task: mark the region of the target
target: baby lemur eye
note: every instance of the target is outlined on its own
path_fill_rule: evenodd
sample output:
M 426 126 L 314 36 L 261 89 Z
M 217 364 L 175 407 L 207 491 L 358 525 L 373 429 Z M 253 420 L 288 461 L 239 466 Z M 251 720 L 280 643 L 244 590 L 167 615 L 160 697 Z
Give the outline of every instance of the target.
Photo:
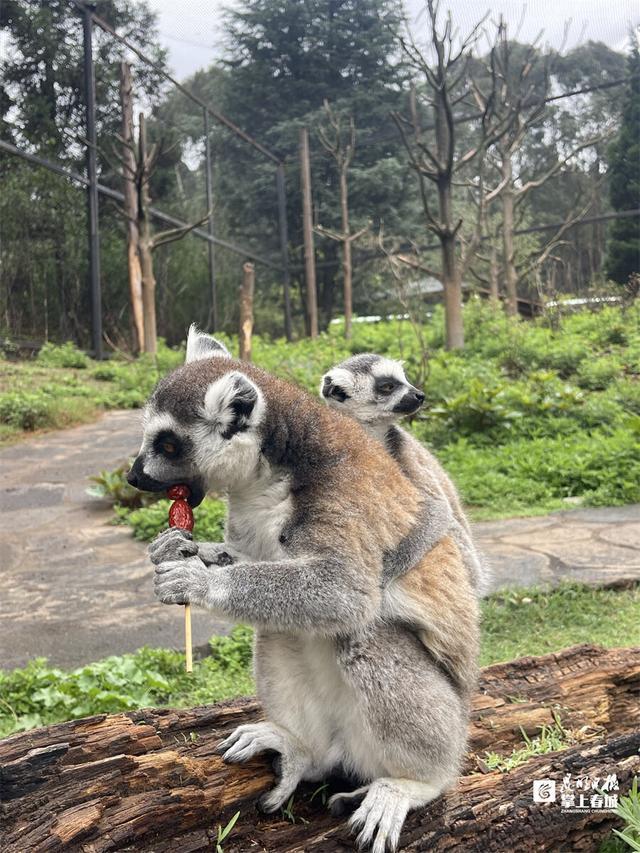
M 391 393 L 395 388 L 395 383 L 390 382 L 386 382 L 379 385 L 377 390 L 382 393 L 387 394 Z

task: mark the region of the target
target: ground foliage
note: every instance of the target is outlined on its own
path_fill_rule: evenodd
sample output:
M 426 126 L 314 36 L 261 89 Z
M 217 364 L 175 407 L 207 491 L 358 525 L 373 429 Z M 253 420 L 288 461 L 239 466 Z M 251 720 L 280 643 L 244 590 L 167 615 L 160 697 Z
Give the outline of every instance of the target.
M 409 321 L 355 323 L 353 340 L 345 341 L 338 323 L 316 340 L 303 339 L 291 344 L 261 336 L 254 340 L 255 363 L 316 393 L 320 376 L 333 364 L 355 352 L 374 351 L 404 360 L 408 376 L 423 386 L 427 396 L 424 409 L 409 428 L 435 451 L 454 478 L 475 518 L 540 513 L 578 504 L 609 505 L 640 502 L 640 307 L 605 309 L 531 321 L 512 320 L 487 305 L 473 301 L 464 308 L 468 342 L 463 352 L 446 352 L 443 347 L 440 309 L 424 323 L 423 332 L 428 351 L 426 365 Z M 158 377 L 183 360 L 183 350 L 161 347 L 156 364 L 146 356 L 133 362 L 116 359 L 97 365 L 71 347 L 48 347 L 32 362 L 3 361 L 0 382 L 0 430 L 8 441 L 28 430 L 65 425 L 94 416 L 102 408 L 142 406 Z M 128 517 L 140 538 L 151 538 L 162 513 L 157 509 Z M 233 351 L 237 345 L 231 337 L 223 336 Z
M 252 630 L 245 626 L 237 626 L 229 636 L 211 638 L 209 655 L 195 662 L 192 675 L 184 671 L 184 654 L 175 650 L 143 648 L 132 654 L 112 657 L 68 671 L 49 666 L 44 658 L 33 659 L 26 667 L 0 673 L 0 737 L 37 726 L 99 713 L 112 713 L 150 706 L 188 707 L 253 693 L 255 687 L 251 672 Z M 565 585 L 554 591 L 518 590 L 495 595 L 483 602 L 483 630 L 481 663 L 485 665 L 523 655 L 542 654 L 580 642 L 598 643 L 608 647 L 640 645 L 640 626 L 637 615 L 640 604 L 640 590 L 600 590 L 578 585 Z M 550 742 L 548 737 L 542 737 L 543 745 Z

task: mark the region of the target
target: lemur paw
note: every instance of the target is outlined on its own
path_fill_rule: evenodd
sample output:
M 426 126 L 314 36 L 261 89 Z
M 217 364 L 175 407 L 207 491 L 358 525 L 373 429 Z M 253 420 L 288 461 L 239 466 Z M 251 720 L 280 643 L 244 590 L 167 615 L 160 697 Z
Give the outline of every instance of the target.
M 216 752 L 222 754 L 225 762 L 243 762 L 260 753 L 271 750 L 278 752 L 280 759 L 278 770 L 278 784 L 259 799 L 258 806 L 261 811 L 268 813 L 274 812 L 288 800 L 312 765 L 311 759 L 301 745 L 276 725 L 266 722 L 241 725 L 217 747 Z
M 187 604 L 204 605 L 213 593 L 212 586 L 213 579 L 211 570 L 196 555 L 191 557 L 163 562 L 156 566 L 154 578 L 154 593 L 163 604 Z
M 151 562 L 156 565 L 166 562 L 189 558 L 198 553 L 198 545 L 193 540 L 191 533 L 180 528 L 169 528 L 158 535 L 149 545 L 148 552 Z

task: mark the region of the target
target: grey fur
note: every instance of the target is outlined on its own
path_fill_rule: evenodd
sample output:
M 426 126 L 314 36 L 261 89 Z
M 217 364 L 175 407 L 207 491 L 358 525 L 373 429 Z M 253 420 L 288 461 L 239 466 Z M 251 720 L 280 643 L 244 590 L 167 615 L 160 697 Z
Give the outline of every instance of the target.
M 341 367 L 345 367 L 355 374 L 367 374 L 371 372 L 371 368 L 381 357 L 375 354 L 364 353 L 352 356 L 340 364 Z

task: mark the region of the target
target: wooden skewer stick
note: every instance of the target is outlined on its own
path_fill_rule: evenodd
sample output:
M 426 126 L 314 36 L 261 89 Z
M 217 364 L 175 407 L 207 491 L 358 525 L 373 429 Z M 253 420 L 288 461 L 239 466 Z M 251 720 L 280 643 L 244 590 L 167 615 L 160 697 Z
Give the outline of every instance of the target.
M 174 501 L 169 510 L 169 527 L 177 527 L 192 532 L 194 523 L 193 511 L 187 500 L 190 494 L 189 488 L 185 485 L 176 485 L 167 490 L 167 496 Z M 185 622 L 185 649 L 186 669 L 187 673 L 193 672 L 191 611 L 190 604 L 186 604 L 184 612 Z

